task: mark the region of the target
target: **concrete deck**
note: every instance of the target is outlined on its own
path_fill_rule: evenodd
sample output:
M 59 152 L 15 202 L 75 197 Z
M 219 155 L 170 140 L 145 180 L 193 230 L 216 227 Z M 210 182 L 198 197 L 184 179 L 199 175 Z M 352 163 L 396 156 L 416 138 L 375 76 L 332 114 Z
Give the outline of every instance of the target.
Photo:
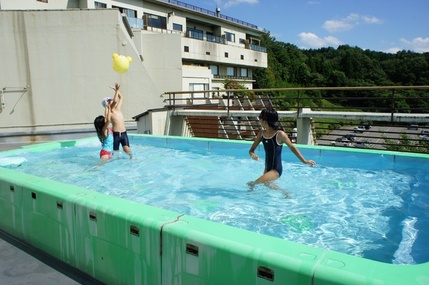
M 95 284 L 102 284 L 85 275 L 66 264 L 58 260 L 52 258 L 39 251 L 0 231 L 0 285 L 20 285 L 24 284 L 29 285 L 55 285 L 59 284 L 64 285 L 86 284 L 90 285 Z

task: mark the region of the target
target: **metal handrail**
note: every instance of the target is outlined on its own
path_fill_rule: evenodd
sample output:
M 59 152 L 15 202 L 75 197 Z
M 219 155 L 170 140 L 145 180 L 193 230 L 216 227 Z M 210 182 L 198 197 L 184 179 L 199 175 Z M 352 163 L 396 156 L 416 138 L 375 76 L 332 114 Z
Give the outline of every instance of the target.
M 269 106 L 274 106 L 278 111 L 285 129 L 289 131 L 296 126 L 297 120 L 301 118 L 311 119 L 319 144 L 330 145 L 336 136 L 343 136 L 349 132 L 354 133 L 353 128 L 363 122 L 370 122 L 374 125 L 375 129 L 366 130 L 364 136 L 356 132 L 356 139 L 361 140 L 373 140 L 372 145 L 377 148 L 404 145 L 398 140 L 393 144 L 381 139 L 384 135 L 400 137 L 405 133 L 409 135 L 407 141 L 415 144 L 415 149 L 425 149 L 429 146 L 419 144 L 423 141 L 417 132 L 409 132 L 406 128 L 407 124 L 420 124 L 420 130 L 429 128 L 429 110 L 417 106 L 410 108 L 396 107 L 395 100 L 400 97 L 401 90 L 429 90 L 429 86 L 370 86 L 368 87 L 315 87 L 268 89 L 255 89 L 251 90 L 235 89 L 195 91 L 184 91 L 166 92 L 162 95 L 166 97 L 165 102 L 169 108 L 175 110 L 175 113 L 187 116 L 215 116 L 227 118 L 235 118 L 240 117 L 252 120 L 256 118 L 261 109 L 267 107 L 264 102 L 267 101 Z M 319 99 L 335 102 L 339 100 L 353 100 L 362 102 L 361 106 L 347 107 L 337 105 L 325 107 L 309 104 Z M 317 98 L 307 91 L 333 91 L 353 92 L 353 95 L 346 94 L 347 97 L 337 98 Z M 254 104 L 253 109 L 243 110 L 238 100 L 243 100 L 243 94 L 251 97 Z M 378 94 L 380 90 L 386 90 L 383 97 L 378 97 L 359 94 L 359 90 L 367 92 L 372 90 Z M 219 99 L 218 111 L 204 110 L 204 106 L 209 99 L 213 105 Z M 286 98 L 279 96 L 279 93 L 284 94 L 291 91 L 299 93 L 295 96 Z M 369 106 L 371 101 L 385 102 L 385 105 L 375 107 Z M 407 100 L 426 99 L 426 93 L 420 97 L 416 96 L 405 98 Z M 260 126 L 251 124 L 254 135 Z M 390 131 L 386 128 L 381 131 L 375 131 L 383 126 L 390 126 Z M 203 93 L 205 98 L 196 98 Z M 184 100 L 193 104 L 183 104 Z M 291 103 L 295 103 L 285 106 L 285 103 Z M 229 126 L 222 126 L 228 130 Z M 341 126 L 350 126 L 345 129 Z
M 199 105 L 195 103 L 201 100 L 201 104 L 205 104 L 207 99 L 218 99 L 220 98 L 227 99 L 227 104 L 225 107 L 228 112 L 231 105 L 229 100 L 242 98 L 242 95 L 238 96 L 235 94 L 245 94 L 247 93 L 255 98 L 258 98 L 258 94 L 262 95 L 297 91 L 299 96 L 286 98 L 290 100 L 296 100 L 296 106 L 290 106 L 291 109 L 295 108 L 299 111 L 301 108 L 310 107 L 321 109 L 328 109 L 333 110 L 346 108 L 339 106 L 331 106 L 327 107 L 317 106 L 305 106 L 305 100 L 318 100 L 322 99 L 334 102 L 340 100 L 358 100 L 363 101 L 367 100 L 372 101 L 382 100 L 388 102 L 388 106 L 378 107 L 378 111 L 383 109 L 390 112 L 392 119 L 394 115 L 405 108 L 396 107 L 395 102 L 397 94 L 395 91 L 402 90 L 429 90 L 429 86 L 368 86 L 366 87 L 302 87 L 267 89 L 231 89 L 215 90 L 193 91 L 176 91 L 164 92 L 163 96 L 167 95 L 169 97 L 164 100 L 169 108 L 174 109 L 177 107 L 183 107 L 183 102 L 190 100 L 193 106 Z M 367 91 L 370 90 L 374 91 L 381 90 L 391 91 L 391 95 L 389 98 L 385 97 L 361 96 L 350 96 L 338 98 L 318 98 L 302 95 L 306 91 Z M 368 106 L 351 106 L 350 109 L 370 110 L 375 108 Z M 271 96 L 268 98 L 272 101 L 281 101 L 286 99 L 282 97 Z M 428 110 L 416 107 L 409 111 L 423 112 Z M 410 97 L 405 100 L 422 99 L 421 97 Z M 195 97 L 195 94 L 203 94 L 202 98 Z
M 161 1 L 178 6 L 179 7 L 185 8 L 192 11 L 205 14 L 213 17 L 217 17 L 227 21 L 231 22 L 254 29 L 261 31 L 264 31 L 256 25 L 252 24 L 227 16 L 223 15 L 219 13 L 215 12 L 199 7 L 183 2 L 175 0 L 159 0 Z

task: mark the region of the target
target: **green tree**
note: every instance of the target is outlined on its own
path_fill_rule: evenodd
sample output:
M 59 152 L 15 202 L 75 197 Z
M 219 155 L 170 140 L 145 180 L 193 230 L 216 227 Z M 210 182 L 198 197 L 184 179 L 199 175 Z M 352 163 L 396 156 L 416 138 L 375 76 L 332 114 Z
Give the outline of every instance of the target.
M 372 51 L 346 45 L 340 46 L 336 49 L 331 47 L 316 49 L 301 50 L 294 45 L 277 41 L 267 33 L 262 36 L 261 44 L 267 48 L 268 56 L 268 69 L 257 69 L 253 70 L 254 88 L 306 87 L 317 87 L 374 86 L 413 85 L 429 85 L 429 53 L 417 53 L 409 51 L 401 51 L 395 54 Z M 353 107 L 372 107 L 386 111 L 391 105 L 391 91 L 384 90 L 378 91 L 360 91 L 359 96 L 373 96 L 379 99 L 366 102 L 347 99 L 351 92 L 320 92 L 320 96 L 333 99 L 333 103 L 339 103 L 344 106 Z M 407 108 L 421 112 L 429 110 L 429 92 L 422 90 L 411 90 L 405 92 L 395 93 L 395 107 L 399 109 Z

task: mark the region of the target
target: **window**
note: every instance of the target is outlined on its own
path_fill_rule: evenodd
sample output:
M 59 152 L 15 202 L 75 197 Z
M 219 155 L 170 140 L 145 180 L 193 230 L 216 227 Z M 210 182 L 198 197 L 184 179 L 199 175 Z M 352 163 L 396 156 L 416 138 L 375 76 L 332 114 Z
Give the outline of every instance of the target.
M 36 0 L 39 2 L 48 3 L 48 0 Z
M 183 31 L 183 26 L 180 24 L 173 23 L 173 30 L 178 31 Z
M 232 76 L 230 77 L 236 76 L 236 71 L 235 67 L 227 67 L 227 76 Z
M 184 52 L 189 52 L 189 46 L 184 46 Z
M 209 90 L 209 84 L 203 83 L 190 83 L 189 86 L 189 90 L 192 91 L 200 91 Z M 206 92 L 202 93 L 196 93 L 192 94 L 192 97 L 195 98 L 209 98 L 209 94 Z
M 226 40 L 231 42 L 235 42 L 235 34 L 227 32 L 225 33 L 226 39 Z
M 137 16 L 137 11 L 129 9 L 124 8 L 117 6 L 112 6 L 112 8 L 114 8 L 119 9 L 120 13 L 122 13 L 126 15 L 127 17 L 136 18 Z
M 95 8 L 98 9 L 102 9 L 107 8 L 107 5 L 104 3 L 99 2 L 95 1 L 94 4 Z
M 259 47 L 260 43 L 260 40 L 255 38 L 250 38 L 250 44 L 254 45 L 258 45 Z
M 229 56 L 228 52 L 225 52 L 225 57 L 228 58 Z
M 199 30 L 195 28 L 189 28 L 187 29 L 188 35 L 191 38 L 202 40 L 204 39 L 204 32 L 201 30 Z
M 146 22 L 145 24 L 148 26 L 162 29 L 166 29 L 167 27 L 167 22 L 166 17 L 159 16 L 145 13 L 144 15 Z
M 240 68 L 240 76 L 243 77 L 248 77 L 248 69 L 246 68 Z
M 241 60 L 244 60 L 244 55 L 242 55 L 240 56 Z
M 216 36 L 211 32 L 206 32 L 206 35 L 207 41 L 212 42 L 216 42 Z
M 122 13 L 126 14 L 127 17 L 136 18 L 137 18 L 137 11 L 135 10 L 127 9 L 123 9 L 123 12 Z
M 219 75 L 219 67 L 216 65 L 210 65 L 209 67 L 211 71 L 212 74 L 215 75 Z

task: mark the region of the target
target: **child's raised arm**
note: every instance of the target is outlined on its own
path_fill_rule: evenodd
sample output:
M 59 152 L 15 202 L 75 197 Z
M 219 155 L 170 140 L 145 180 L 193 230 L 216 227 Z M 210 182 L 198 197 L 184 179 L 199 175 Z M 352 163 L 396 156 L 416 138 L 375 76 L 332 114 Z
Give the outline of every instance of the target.
M 102 131 L 104 138 L 107 138 L 108 134 L 108 129 L 110 124 L 111 118 L 111 113 L 110 104 L 106 104 L 104 118 L 104 125 Z
M 118 91 L 118 100 L 117 100 L 115 108 L 119 110 L 120 110 L 123 100 L 123 97 L 120 91 Z
M 114 104 L 110 107 L 115 109 L 121 106 L 119 105 L 122 98 L 122 95 L 120 93 L 119 88 L 120 90 L 120 85 L 117 83 L 116 82 L 114 87 L 111 87 L 115 92 L 112 102 Z

